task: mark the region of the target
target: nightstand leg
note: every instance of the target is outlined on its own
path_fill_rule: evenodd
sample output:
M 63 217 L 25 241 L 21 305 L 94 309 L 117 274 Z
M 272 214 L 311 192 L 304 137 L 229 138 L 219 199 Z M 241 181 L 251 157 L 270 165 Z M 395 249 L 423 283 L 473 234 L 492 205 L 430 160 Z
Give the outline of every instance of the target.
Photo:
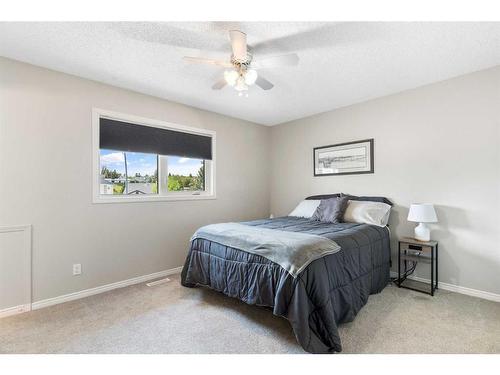
M 436 244 L 436 255 L 435 253 L 436 259 L 436 276 L 435 289 L 438 289 L 438 244 Z
M 434 294 L 434 286 L 435 288 L 434 279 L 434 247 L 432 247 L 431 250 L 431 296 L 435 295 Z
M 398 276 L 397 283 L 398 287 L 401 287 L 401 274 L 400 270 L 401 266 L 400 255 L 401 249 L 401 245 L 398 241 Z

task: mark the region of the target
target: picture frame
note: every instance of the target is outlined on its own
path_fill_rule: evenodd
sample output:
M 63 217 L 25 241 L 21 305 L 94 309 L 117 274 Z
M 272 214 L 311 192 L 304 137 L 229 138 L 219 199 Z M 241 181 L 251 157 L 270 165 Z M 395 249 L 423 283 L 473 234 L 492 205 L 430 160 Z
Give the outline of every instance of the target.
M 318 147 L 313 148 L 313 172 L 314 176 L 325 176 L 346 175 L 374 173 L 374 138 Z

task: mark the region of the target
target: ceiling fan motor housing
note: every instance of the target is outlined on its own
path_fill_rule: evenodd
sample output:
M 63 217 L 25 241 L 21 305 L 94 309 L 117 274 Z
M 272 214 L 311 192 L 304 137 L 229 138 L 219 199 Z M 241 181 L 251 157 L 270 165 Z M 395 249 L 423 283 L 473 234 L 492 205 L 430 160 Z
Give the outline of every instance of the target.
M 240 59 L 236 58 L 233 54 L 231 57 L 231 62 L 235 67 L 238 70 L 242 68 L 245 70 L 249 69 L 250 66 L 252 61 L 253 56 L 252 55 L 248 50 L 245 59 Z

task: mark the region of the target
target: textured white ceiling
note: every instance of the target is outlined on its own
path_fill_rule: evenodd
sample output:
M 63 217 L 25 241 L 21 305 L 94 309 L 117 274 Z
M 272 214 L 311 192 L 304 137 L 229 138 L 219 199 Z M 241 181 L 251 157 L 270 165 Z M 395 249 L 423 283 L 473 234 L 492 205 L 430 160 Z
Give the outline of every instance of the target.
M 70 23 L 4 23 L 0 24 L 0 55 L 22 61 L 220 113 L 268 125 L 272 125 L 303 117 L 490 67 L 500 64 L 500 23 L 376 23 L 370 22 L 334 23 L 213 22 L 193 23 L 96 23 L 92 22 Z M 233 89 L 228 87 L 220 91 L 211 91 L 211 85 L 222 76 L 223 69 L 218 67 L 189 64 L 182 61 L 184 55 L 229 59 L 230 47 L 227 31 L 234 28 L 248 33 L 248 43 L 253 49 L 255 59 L 292 52 L 296 52 L 300 58 L 299 66 L 276 69 L 263 69 L 258 72 L 276 85 L 271 91 L 264 91 L 257 87 L 251 87 L 248 98 L 238 97 Z

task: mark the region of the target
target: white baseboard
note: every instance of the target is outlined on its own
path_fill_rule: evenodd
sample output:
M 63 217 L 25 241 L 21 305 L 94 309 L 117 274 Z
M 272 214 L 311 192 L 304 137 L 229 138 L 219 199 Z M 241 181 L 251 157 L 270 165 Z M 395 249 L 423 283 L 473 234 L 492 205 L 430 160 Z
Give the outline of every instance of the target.
M 158 278 L 162 278 L 171 275 L 180 273 L 183 267 L 177 267 L 172 269 L 162 271 L 129 279 L 109 284 L 64 295 L 34 302 L 31 306 L 27 304 L 0 310 L 0 318 L 13 315 L 54 305 L 79 299 L 120 288 L 148 281 Z M 445 290 L 498 302 L 500 302 L 500 295 L 493 293 L 446 283 L 439 282 L 439 288 Z M 410 279 L 429 283 L 430 280 L 418 277 L 411 276 Z M 397 273 L 391 271 L 391 277 L 397 277 Z
M 466 295 L 480 298 L 496 302 L 500 302 L 500 294 L 497 294 L 489 292 L 474 289 L 447 283 L 439 282 L 438 285 L 439 289 L 441 289 Z M 428 283 L 430 283 L 431 280 L 415 276 L 411 276 L 407 279 Z M 391 277 L 396 277 L 398 276 L 397 272 L 391 271 Z
M 35 310 L 58 304 L 83 298 L 105 292 L 124 287 L 148 281 L 158 278 L 162 278 L 171 275 L 181 273 L 182 267 L 175 268 L 158 272 L 129 279 L 105 285 L 72 293 L 34 302 L 32 304 L 32 309 Z
M 18 314 L 32 310 L 31 309 L 31 304 L 23 304 L 25 305 L 20 305 L 0 310 L 0 318 L 8 317 L 9 316 Z

